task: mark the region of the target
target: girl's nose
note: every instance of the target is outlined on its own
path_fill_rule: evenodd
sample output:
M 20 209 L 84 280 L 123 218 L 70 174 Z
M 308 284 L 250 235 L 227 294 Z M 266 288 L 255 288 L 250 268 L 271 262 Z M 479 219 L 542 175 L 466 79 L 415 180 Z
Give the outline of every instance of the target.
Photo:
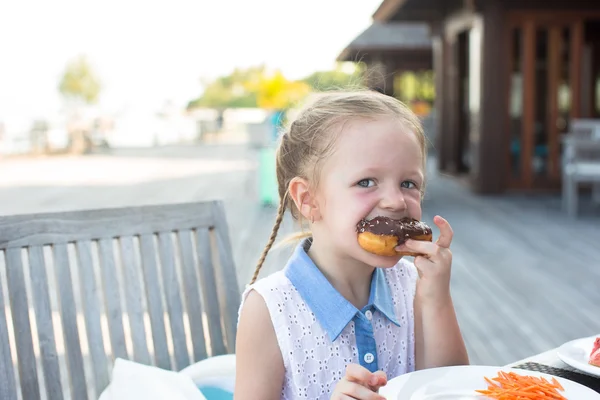
M 385 193 L 380 202 L 380 206 L 385 209 L 393 211 L 404 211 L 407 207 L 403 192 L 400 188 L 394 187 L 396 188 L 389 188 Z

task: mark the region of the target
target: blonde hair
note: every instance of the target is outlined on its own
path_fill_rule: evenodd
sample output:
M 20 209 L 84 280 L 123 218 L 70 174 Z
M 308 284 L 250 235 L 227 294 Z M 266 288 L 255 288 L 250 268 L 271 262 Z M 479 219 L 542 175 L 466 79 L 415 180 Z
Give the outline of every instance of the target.
M 294 220 L 301 220 L 301 215 L 288 191 L 289 184 L 294 177 L 304 177 L 313 186 L 317 185 L 323 160 L 333 152 L 337 135 L 341 130 L 341 125 L 351 120 L 381 117 L 395 117 L 416 135 L 422 151 L 423 169 L 425 169 L 426 151 L 426 140 L 420 120 L 410 109 L 397 99 L 374 91 L 367 90 L 363 91 L 349 91 L 318 93 L 313 101 L 304 107 L 297 117 L 280 137 L 276 153 L 276 173 L 278 185 L 279 203 L 277 215 L 271 234 L 258 262 L 250 284 L 254 283 L 258 277 L 261 268 L 276 238 L 286 210 L 289 210 Z M 310 231 L 295 235 L 295 239 L 311 236 Z

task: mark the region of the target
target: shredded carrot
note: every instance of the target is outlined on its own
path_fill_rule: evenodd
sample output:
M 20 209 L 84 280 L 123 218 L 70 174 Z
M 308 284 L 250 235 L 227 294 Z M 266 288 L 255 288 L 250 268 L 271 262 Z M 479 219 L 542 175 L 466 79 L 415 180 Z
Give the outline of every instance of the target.
M 548 399 L 561 400 L 566 400 L 568 399 L 559 393 L 565 390 L 562 386 L 555 378 L 548 380 L 544 378 L 520 375 L 514 372 L 508 372 L 500 371 L 496 377 L 484 377 L 488 385 L 487 389 L 476 390 L 477 393 L 482 394 L 491 399 L 502 400 L 529 400 L 533 399 L 540 400 Z

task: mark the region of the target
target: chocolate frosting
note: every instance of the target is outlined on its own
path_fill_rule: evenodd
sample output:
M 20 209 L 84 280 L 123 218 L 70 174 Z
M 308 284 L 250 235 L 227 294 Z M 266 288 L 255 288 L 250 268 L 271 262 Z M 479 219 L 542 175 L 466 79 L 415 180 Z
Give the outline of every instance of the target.
M 403 244 L 408 238 L 424 235 L 428 235 L 432 233 L 432 229 L 423 222 L 407 217 L 397 220 L 382 216 L 378 216 L 370 220 L 362 219 L 357 226 L 357 232 L 360 233 L 367 231 L 379 235 L 395 235 L 398 239 L 398 244 Z

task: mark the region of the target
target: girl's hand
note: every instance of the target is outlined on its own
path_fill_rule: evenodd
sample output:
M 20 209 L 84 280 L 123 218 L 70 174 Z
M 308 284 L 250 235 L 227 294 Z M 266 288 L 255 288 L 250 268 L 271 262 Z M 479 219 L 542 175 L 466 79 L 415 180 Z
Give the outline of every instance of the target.
M 414 263 L 419 273 L 418 290 L 419 295 L 422 301 L 436 305 L 443 305 L 448 302 L 450 295 L 450 278 L 451 272 L 452 254 L 449 248 L 453 237 L 453 232 L 451 227 L 447 221 L 439 216 L 435 216 L 434 222 L 440 231 L 440 235 L 435 243 L 422 241 L 409 240 L 401 247 L 425 255 L 415 257 Z
M 385 398 L 377 394 L 378 390 L 388 382 L 384 371 L 378 371 L 373 373 L 358 364 L 349 364 L 346 370 L 345 376 L 338 382 L 331 397 L 331 400 L 385 400 Z

